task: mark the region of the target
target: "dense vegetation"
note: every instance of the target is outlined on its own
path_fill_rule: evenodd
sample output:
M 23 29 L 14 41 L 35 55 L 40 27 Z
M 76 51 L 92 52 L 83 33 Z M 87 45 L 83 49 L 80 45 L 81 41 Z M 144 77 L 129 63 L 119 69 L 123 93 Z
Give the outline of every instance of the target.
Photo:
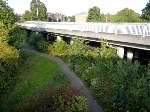
M 26 32 L 25 32 L 17 27 L 15 23 L 17 20 L 16 21 L 16 16 L 13 11 L 4 1 L 0 0 L 0 93 L 1 95 L 5 93 L 9 88 L 12 84 L 15 79 L 15 73 L 20 63 L 21 59 L 20 53 L 18 47 L 19 49 L 24 41 L 25 41 L 26 37 Z
M 135 11 L 131 9 L 126 8 L 120 11 L 115 15 L 113 16 L 113 20 L 111 21 L 116 22 L 140 22 L 141 21 L 140 18 L 140 14 L 136 13 Z
M 149 5 L 150 3 L 147 3 L 146 7 L 142 10 L 142 15 L 141 15 L 137 13 L 133 10 L 128 8 L 125 8 L 119 11 L 114 15 L 108 14 L 105 15 L 101 13 L 99 8 L 95 6 L 94 7 L 89 9 L 87 20 L 89 22 L 142 22 L 149 21 L 150 9 L 150 5 Z
M 41 56 L 39 56 L 39 54 L 34 53 L 25 51 L 24 53 L 25 59 L 26 57 L 25 62 L 19 69 L 18 68 L 16 80 L 17 79 L 14 89 L 7 94 L 5 94 L 1 100 L 0 111 L 3 112 L 13 112 L 11 111 L 17 112 L 15 111 L 22 112 L 44 112 L 49 111 L 58 112 L 62 111 L 67 112 L 71 112 L 76 111 L 81 112 L 84 110 L 86 111 L 84 112 L 88 112 L 88 106 L 84 97 L 80 96 L 78 91 L 73 89 L 74 88 L 69 88 L 69 82 L 65 75 L 61 73 L 56 63 L 49 61 L 49 59 Z
M 137 62 L 133 62 L 119 59 L 116 55 L 115 50 L 107 47 L 105 44 L 101 45 L 101 48 L 92 48 L 86 45 L 85 41 L 80 40 L 76 39 L 78 40 L 74 40 L 73 44 L 69 45 L 67 44 L 63 41 L 57 41 L 52 44 L 49 45 L 48 50 L 48 54 L 50 55 L 62 57 L 68 64 L 73 71 L 80 77 L 89 88 L 96 99 L 106 112 L 113 112 L 111 111 L 118 112 L 124 112 L 128 111 L 133 112 L 146 112 L 150 111 L 150 105 L 149 107 L 150 101 L 150 95 L 149 97 L 150 89 L 149 85 L 150 83 L 150 67 L 148 66 L 141 65 Z
M 68 80 L 65 75 L 61 73 L 57 64 L 44 57 L 40 56 L 38 54 L 34 53 L 24 50 L 23 46 L 27 39 L 26 38 L 27 36 L 26 31 L 17 27 L 16 23 L 18 19 L 17 18 L 12 9 L 8 6 L 6 2 L 2 0 L 0 0 L 0 112 L 39 112 L 47 111 L 58 112 L 62 111 L 67 112 L 73 112 L 71 111 L 80 112 L 89 112 L 87 103 L 86 98 L 81 96 L 78 91 L 71 88 Z M 35 32 L 35 38 L 38 40 L 37 43 L 32 41 L 33 45 L 38 46 L 38 50 L 47 49 L 46 42 L 40 38 L 38 39 L 38 34 L 37 36 Z M 40 17 L 45 17 L 39 14 Z
M 14 79 L 15 81 L 15 72 L 19 64 L 19 51 L 13 47 L 9 45 L 6 43 L 1 43 L 0 41 L 0 95 L 4 94 L 9 88 L 12 85 L 13 81 Z

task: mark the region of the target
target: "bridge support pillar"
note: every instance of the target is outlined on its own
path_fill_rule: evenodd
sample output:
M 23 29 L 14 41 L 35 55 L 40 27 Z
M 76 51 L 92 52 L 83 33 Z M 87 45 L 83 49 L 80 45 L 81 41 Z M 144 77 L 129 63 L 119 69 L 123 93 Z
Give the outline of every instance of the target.
M 119 57 L 123 59 L 124 57 L 124 48 L 122 47 L 117 47 L 117 53 Z
M 131 50 L 127 50 L 127 59 L 132 60 L 133 58 L 133 51 Z
M 59 36 L 57 36 L 57 41 L 62 41 L 62 38 Z
M 71 39 L 70 44 L 71 45 L 75 42 Z

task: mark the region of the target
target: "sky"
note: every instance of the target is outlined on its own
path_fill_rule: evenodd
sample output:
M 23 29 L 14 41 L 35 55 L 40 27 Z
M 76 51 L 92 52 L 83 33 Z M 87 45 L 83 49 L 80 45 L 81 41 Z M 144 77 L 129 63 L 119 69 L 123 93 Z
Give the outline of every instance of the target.
M 130 8 L 136 11 L 136 12 L 141 14 L 142 13 L 141 11 L 146 5 L 146 3 L 150 0 L 42 0 L 40 1 L 44 2 L 47 8 L 48 12 L 57 12 L 62 13 L 69 16 L 78 14 L 79 13 L 84 12 L 88 12 L 88 9 L 92 7 L 93 6 L 98 6 L 101 10 L 101 12 L 107 14 L 107 13 L 114 14 L 118 12 L 120 10 L 124 8 Z M 23 14 L 25 10 L 29 10 L 30 8 L 30 4 L 31 0 L 7 0 L 9 6 L 13 8 L 15 12 L 19 14 Z

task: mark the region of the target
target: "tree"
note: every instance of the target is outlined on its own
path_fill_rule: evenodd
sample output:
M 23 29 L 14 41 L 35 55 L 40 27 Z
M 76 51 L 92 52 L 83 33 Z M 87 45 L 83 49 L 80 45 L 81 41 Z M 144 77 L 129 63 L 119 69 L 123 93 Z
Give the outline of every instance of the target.
M 47 9 L 44 4 L 45 3 L 40 2 L 39 11 L 39 15 L 38 16 L 39 20 L 44 20 L 42 21 L 47 20 Z
M 12 8 L 9 7 L 5 1 L 1 0 L 0 1 L 0 22 L 2 22 L 8 29 L 10 25 L 11 26 L 17 21 L 16 16 L 13 11 Z
M 68 18 L 69 22 L 75 22 L 75 16 L 69 16 Z
M 24 16 L 23 14 L 23 19 L 26 20 L 30 21 L 31 20 L 36 20 L 47 21 L 48 20 L 47 15 L 47 9 L 44 3 L 40 2 L 40 0 L 32 0 L 30 6 L 30 11 L 27 10 L 27 12 L 26 10 Z
M 142 11 L 142 17 L 141 15 L 142 19 L 143 19 L 147 21 L 150 21 L 150 0 L 146 5 L 146 6 Z
M 89 9 L 87 20 L 89 22 L 97 22 L 102 21 L 102 17 L 103 18 L 99 8 L 95 6 L 94 7 Z
M 37 20 L 39 15 L 39 12 L 40 8 L 39 10 L 40 0 L 32 0 L 30 4 L 30 8 L 32 15 L 31 13 L 32 17 L 33 20 Z M 37 16 L 37 14 L 38 14 L 38 15 Z
M 140 15 L 133 10 L 131 9 L 126 8 L 120 11 L 115 15 L 114 14 L 113 21 L 116 22 L 140 22 L 140 16 L 139 18 Z
M 33 17 L 31 12 L 27 10 L 26 9 L 24 16 L 23 14 L 23 19 L 26 20 L 30 21 L 31 19 L 32 21 L 32 17 Z
M 17 23 L 18 22 L 22 21 L 21 20 L 21 15 L 20 14 L 16 14 Z
M 17 18 L 12 9 L 8 6 L 6 2 L 2 0 L 0 0 L 0 42 L 8 42 L 9 41 L 10 33 L 15 27 L 15 23 L 17 20 Z
M 17 16 L 13 11 L 7 4 L 5 1 L 1 0 L 0 1 L 0 43 L 10 43 L 8 44 L 17 46 L 17 43 L 19 47 L 22 42 L 21 41 L 21 40 L 24 41 L 26 37 L 26 36 L 25 32 L 24 32 L 18 28 L 16 24 L 14 23 L 16 23 L 18 19 L 17 20 Z M 24 33 L 24 37 L 23 35 Z M 1 53 L 1 49 L 0 51 Z

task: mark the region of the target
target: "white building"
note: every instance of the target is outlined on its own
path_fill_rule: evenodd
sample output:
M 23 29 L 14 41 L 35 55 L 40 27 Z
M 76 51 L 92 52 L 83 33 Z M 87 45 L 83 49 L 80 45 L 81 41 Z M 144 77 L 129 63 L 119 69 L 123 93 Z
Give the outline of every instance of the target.
M 84 12 L 82 13 L 78 13 L 80 14 L 75 15 L 75 22 L 86 22 L 87 21 L 88 13 Z

